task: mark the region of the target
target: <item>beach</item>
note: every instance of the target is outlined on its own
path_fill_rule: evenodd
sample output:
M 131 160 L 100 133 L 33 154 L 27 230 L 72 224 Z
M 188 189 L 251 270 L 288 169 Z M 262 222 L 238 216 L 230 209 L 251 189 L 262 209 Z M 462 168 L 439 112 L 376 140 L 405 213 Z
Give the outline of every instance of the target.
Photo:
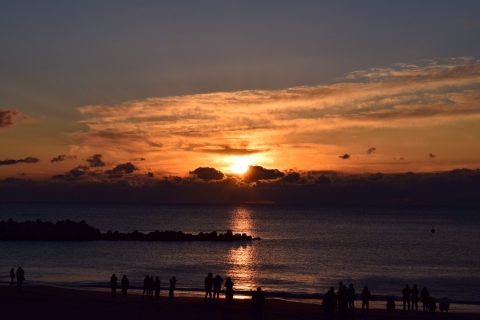
M 123 297 L 119 294 L 114 298 L 108 292 L 104 292 L 70 289 L 45 286 L 25 286 L 20 293 L 15 286 L 2 285 L 0 289 L 0 297 L 3 319 L 149 319 L 253 319 L 252 306 L 250 299 L 235 299 L 231 305 L 227 305 L 223 299 L 217 302 L 205 303 L 202 298 L 192 297 L 177 297 L 171 300 L 166 297 L 164 291 L 161 299 L 148 298 L 133 294 Z M 267 299 L 263 311 L 263 319 L 325 319 L 321 303 L 305 303 L 293 302 L 277 299 Z M 348 319 L 478 319 L 479 314 L 457 312 L 445 314 L 438 313 L 406 312 L 398 310 L 389 313 L 385 310 L 373 309 L 366 315 L 357 309 Z

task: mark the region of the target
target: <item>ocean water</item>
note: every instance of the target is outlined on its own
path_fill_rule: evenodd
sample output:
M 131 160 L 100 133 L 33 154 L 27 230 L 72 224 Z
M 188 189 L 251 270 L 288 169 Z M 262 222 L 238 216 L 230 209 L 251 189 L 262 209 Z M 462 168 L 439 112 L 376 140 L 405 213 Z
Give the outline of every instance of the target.
M 0 241 L 0 281 L 7 281 L 9 268 L 21 265 L 25 269 L 27 279 L 30 283 L 99 288 L 107 286 L 110 275 L 114 272 L 119 276 L 127 274 L 133 286 L 141 287 L 145 274 L 161 277 L 163 287 L 167 286 L 168 278 L 176 275 L 178 287 L 189 292 L 202 291 L 203 280 L 207 272 L 232 277 L 237 291 L 246 292 L 260 286 L 272 296 L 291 298 L 314 298 L 339 282 L 354 283 L 358 294 L 364 285 L 368 285 L 374 296 L 399 295 L 405 284 L 418 284 L 419 288 L 426 286 L 435 298 L 447 297 L 456 302 L 480 303 L 480 211 L 473 209 L 403 209 L 306 208 L 263 206 L 143 206 L 88 205 L 0 205 L 0 220 L 12 218 L 18 221 L 33 220 L 55 221 L 65 219 L 82 220 L 104 231 L 110 230 L 129 231 L 180 230 L 193 233 L 231 230 L 261 237 L 261 241 L 246 243 L 170 242 L 111 242 L 107 241 L 59 242 Z M 430 231 L 434 226 L 436 233 Z

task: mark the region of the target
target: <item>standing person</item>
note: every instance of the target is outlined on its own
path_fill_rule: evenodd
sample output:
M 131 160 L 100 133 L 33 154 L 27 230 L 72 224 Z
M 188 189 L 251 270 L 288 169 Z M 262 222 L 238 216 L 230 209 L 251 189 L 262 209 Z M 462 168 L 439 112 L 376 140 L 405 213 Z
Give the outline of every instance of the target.
M 207 297 L 209 302 L 210 301 L 212 300 L 213 280 L 213 276 L 212 273 L 208 273 L 208 274 L 204 281 L 205 291 L 205 302 L 207 302 Z
M 142 296 L 144 296 L 148 295 L 148 287 L 149 279 L 149 275 L 146 275 L 143 282 L 143 291 Z
M 214 278 L 213 291 L 213 299 L 219 299 L 221 289 L 223 281 L 223 280 L 219 275 L 215 275 L 217 276 Z
M 354 311 L 355 291 L 353 284 L 351 283 L 347 291 L 348 301 L 348 306 L 351 311 Z
M 323 306 L 326 320 L 333 320 L 334 318 L 335 309 L 337 300 L 337 297 L 334 291 L 334 287 L 330 287 L 330 289 L 324 294 L 323 301 Z
M 111 278 L 110 279 L 111 293 L 112 297 L 115 297 L 116 295 L 117 286 L 118 284 L 118 280 L 115 274 L 112 274 Z
M 344 320 L 348 319 L 348 297 L 347 290 L 346 286 L 341 283 L 339 287 L 339 289 L 337 293 L 338 304 L 339 316 L 340 320 Z
M 411 309 L 415 311 L 418 311 L 418 305 L 419 295 L 418 288 L 416 284 L 414 284 L 412 289 L 411 290 Z
M 402 291 L 403 303 L 403 309 L 405 312 L 407 308 L 410 312 L 411 293 L 411 291 L 407 283 L 405 287 Z
M 10 273 L 10 277 L 11 281 L 10 282 L 10 286 L 13 286 L 15 282 L 15 272 L 14 268 L 11 268 Z
M 420 298 L 422 302 L 423 311 L 425 312 L 428 311 L 428 307 L 429 293 L 428 289 L 425 287 L 423 287 L 420 294 Z
M 153 297 L 154 289 L 154 280 L 153 276 L 150 276 L 149 281 L 148 293 L 150 297 Z
M 122 279 L 121 280 L 121 284 L 122 288 L 121 289 L 122 293 L 122 297 L 126 297 L 127 296 L 127 292 L 129 288 L 129 281 L 126 275 L 123 275 Z
M 173 276 L 173 277 L 169 279 L 169 298 L 172 299 L 174 298 L 174 292 L 176 287 L 176 283 L 177 281 L 175 276 Z
M 23 283 L 25 280 L 25 273 L 22 267 L 20 266 L 19 266 L 16 271 L 17 287 L 19 291 L 21 291 Z
M 263 307 L 265 303 L 265 297 L 263 292 L 262 291 L 261 287 L 258 287 L 256 292 L 253 292 L 252 296 L 253 312 L 254 319 L 259 320 L 263 318 Z
M 161 283 L 159 278 L 158 275 L 155 279 L 154 284 L 155 298 L 158 299 L 159 299 L 160 293 L 160 287 Z
M 371 297 L 371 293 L 366 285 L 365 285 L 361 294 L 362 304 L 362 311 L 364 311 L 368 312 L 369 310 L 369 302 Z
M 227 277 L 226 282 L 225 280 L 226 293 L 225 300 L 226 298 L 226 303 L 231 303 L 229 302 L 233 301 L 233 288 L 234 284 L 232 280 L 231 281 L 231 277 Z

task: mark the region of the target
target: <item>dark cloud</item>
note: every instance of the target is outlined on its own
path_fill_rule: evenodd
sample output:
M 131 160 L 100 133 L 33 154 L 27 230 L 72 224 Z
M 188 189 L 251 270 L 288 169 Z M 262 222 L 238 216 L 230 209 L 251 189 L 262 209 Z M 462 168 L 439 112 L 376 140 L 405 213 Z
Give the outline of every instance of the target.
M 85 166 L 77 166 L 66 173 L 60 175 L 56 175 L 52 177 L 52 180 L 57 180 L 74 181 L 79 179 L 89 173 L 89 167 Z
M 261 180 L 270 180 L 280 178 L 285 176 L 286 175 L 282 172 L 276 169 L 267 169 L 261 166 L 250 166 L 244 176 L 244 180 L 248 182 L 253 182 Z
M 200 179 L 206 181 L 216 180 L 220 180 L 224 178 L 224 174 L 220 171 L 210 167 L 200 167 L 189 173 L 191 173 L 196 176 Z
M 131 162 L 127 162 L 127 163 L 120 164 L 116 166 L 112 169 L 111 170 L 107 170 L 106 173 L 112 175 L 118 175 L 129 174 L 137 170 L 138 170 Z
M 282 181 L 288 183 L 295 183 L 301 180 L 301 174 L 297 172 L 288 172 L 282 179 Z
M 10 110 L 0 109 L 0 129 L 12 126 L 19 122 L 20 122 L 29 118 L 29 117 L 16 110 Z
M 257 183 L 248 183 L 239 178 L 229 177 L 205 182 L 197 179 L 174 177 L 151 178 L 142 173 L 125 175 L 120 179 L 113 179 L 104 173 L 85 166 L 79 166 L 62 175 L 56 177 L 51 181 L 39 181 L 11 178 L 0 181 L 0 202 L 8 200 L 13 202 L 100 203 L 191 204 L 220 204 L 271 203 L 279 205 L 353 206 L 363 207 L 372 206 L 400 208 L 416 206 L 421 207 L 480 207 L 480 198 L 477 193 L 480 188 L 480 170 L 461 169 L 444 172 L 418 173 L 386 173 L 352 174 L 328 171 L 322 172 L 287 172 L 282 179 L 264 179 Z M 219 172 L 212 168 L 198 168 L 197 173 L 208 172 Z M 263 168 L 259 170 L 264 174 L 267 169 Z M 277 175 L 284 174 L 277 171 Z
M 32 157 L 25 157 L 27 158 L 19 159 L 10 159 L 0 160 L 0 166 L 5 165 L 13 165 L 21 163 L 28 163 L 32 164 L 33 163 L 38 163 L 40 160 L 38 158 Z
M 101 167 L 105 166 L 105 162 L 102 161 L 102 155 L 100 154 L 95 154 L 85 160 L 89 163 L 90 168 L 91 167 Z
M 59 155 L 55 157 L 50 160 L 51 163 L 61 162 L 65 160 L 66 159 L 66 155 L 64 154 L 60 154 L 62 155 Z
M 61 154 L 51 159 L 50 162 L 53 163 L 62 162 L 68 159 L 76 159 L 76 156 L 67 155 L 63 154 Z
M 350 159 L 350 155 L 348 154 L 343 154 L 345 155 L 340 155 L 339 158 L 345 160 L 346 160 Z
M 431 153 L 429 153 L 428 156 L 430 158 L 434 158 L 437 156 L 435 154 Z
M 372 147 L 368 149 L 367 149 L 366 153 L 369 154 L 374 154 L 376 151 L 377 150 L 376 147 Z

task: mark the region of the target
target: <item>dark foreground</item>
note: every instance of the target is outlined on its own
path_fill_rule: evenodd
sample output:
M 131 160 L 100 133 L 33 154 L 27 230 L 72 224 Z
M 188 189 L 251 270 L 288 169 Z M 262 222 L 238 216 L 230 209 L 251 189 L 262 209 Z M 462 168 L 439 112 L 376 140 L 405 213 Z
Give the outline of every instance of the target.
M 229 307 L 222 299 L 219 303 L 205 304 L 202 299 L 181 297 L 175 299 L 171 301 L 164 297 L 157 300 L 143 298 L 137 295 L 131 295 L 126 298 L 118 297 L 112 298 L 109 293 L 77 290 L 37 286 L 24 288 L 22 293 L 18 293 L 14 287 L 0 286 L 0 319 L 144 319 L 253 319 L 250 300 L 235 300 Z M 297 303 L 273 299 L 268 299 L 265 306 L 263 319 L 324 319 L 322 307 L 318 304 Z M 429 314 L 421 312 L 411 313 L 406 313 L 402 311 L 388 312 L 384 310 L 371 310 L 367 318 L 358 309 L 350 319 L 433 319 L 480 319 L 478 314 L 459 313 L 439 314 L 441 313 Z

